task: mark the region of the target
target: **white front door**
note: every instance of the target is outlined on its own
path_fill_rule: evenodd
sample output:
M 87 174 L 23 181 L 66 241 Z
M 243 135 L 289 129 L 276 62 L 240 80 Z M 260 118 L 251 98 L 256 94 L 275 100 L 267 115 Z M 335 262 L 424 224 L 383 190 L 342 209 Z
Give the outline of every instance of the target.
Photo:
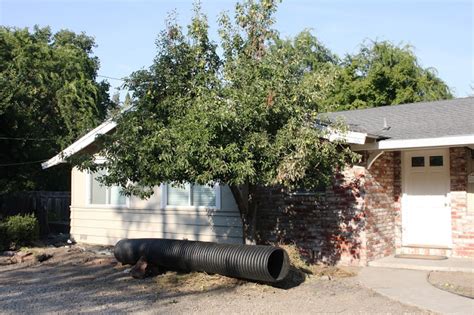
M 451 247 L 451 210 L 449 204 L 450 178 L 449 169 L 449 155 L 447 149 L 408 151 L 403 153 L 402 196 L 402 241 L 403 245 L 415 245 Z

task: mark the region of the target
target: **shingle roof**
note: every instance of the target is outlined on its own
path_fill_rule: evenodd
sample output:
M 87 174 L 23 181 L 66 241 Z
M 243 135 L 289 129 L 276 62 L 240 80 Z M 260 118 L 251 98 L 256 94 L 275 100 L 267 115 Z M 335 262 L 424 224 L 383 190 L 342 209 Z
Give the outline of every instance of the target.
M 328 118 L 333 121 L 341 119 L 347 124 L 351 130 L 376 135 L 382 138 L 399 139 L 410 139 L 435 138 L 449 136 L 474 135 L 474 97 L 468 97 L 449 100 L 406 104 L 380 107 L 367 109 L 353 110 L 329 113 Z M 384 128 L 384 120 L 389 128 Z

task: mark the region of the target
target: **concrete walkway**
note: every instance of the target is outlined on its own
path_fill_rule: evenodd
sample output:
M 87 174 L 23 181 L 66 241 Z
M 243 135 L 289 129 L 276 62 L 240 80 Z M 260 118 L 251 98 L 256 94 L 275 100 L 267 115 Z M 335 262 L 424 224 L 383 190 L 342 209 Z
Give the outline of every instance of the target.
M 414 306 L 437 313 L 446 314 L 474 314 L 474 300 L 440 290 L 428 283 L 427 279 L 428 271 L 367 267 L 359 272 L 358 279 L 361 284 L 385 296 L 405 304 Z
M 397 258 L 393 256 L 389 256 L 384 258 L 369 262 L 369 266 L 374 267 L 394 268 L 401 269 L 426 270 L 427 271 L 447 271 L 470 272 L 474 272 L 474 259 L 470 258 L 450 258 L 442 260 L 429 260 L 419 259 Z

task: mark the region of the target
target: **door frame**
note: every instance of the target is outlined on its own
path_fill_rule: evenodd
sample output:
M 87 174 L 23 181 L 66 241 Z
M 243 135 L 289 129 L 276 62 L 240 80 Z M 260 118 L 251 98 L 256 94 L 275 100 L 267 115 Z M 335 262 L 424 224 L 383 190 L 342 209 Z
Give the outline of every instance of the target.
M 450 180 L 451 176 L 450 169 L 450 159 L 449 148 L 435 148 L 421 149 L 405 150 L 401 151 L 401 200 L 400 204 L 401 218 L 400 222 L 401 238 L 401 246 L 421 246 L 425 245 L 425 244 L 415 244 L 407 243 L 404 234 L 404 220 L 403 218 L 407 209 L 405 204 L 406 200 L 407 186 L 407 177 L 408 155 L 409 153 L 420 152 L 420 156 L 421 155 L 425 156 L 427 151 L 444 151 L 444 160 L 443 164 L 447 169 L 447 173 L 448 189 L 446 197 L 446 206 L 449 210 L 449 224 L 450 228 L 449 239 L 446 245 L 441 245 L 437 246 L 436 244 L 426 244 L 428 247 L 431 245 L 434 247 L 452 248 L 453 241 L 452 232 L 452 220 L 451 215 L 452 211 L 451 206 L 451 195 Z M 425 161 L 425 163 L 429 163 L 429 161 Z

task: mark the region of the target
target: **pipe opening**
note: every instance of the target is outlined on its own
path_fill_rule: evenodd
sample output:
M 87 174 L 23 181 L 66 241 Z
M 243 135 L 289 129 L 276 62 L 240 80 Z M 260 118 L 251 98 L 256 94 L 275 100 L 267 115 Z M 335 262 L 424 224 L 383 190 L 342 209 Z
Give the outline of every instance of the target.
M 282 249 L 275 249 L 270 255 L 268 260 L 267 267 L 268 271 L 273 279 L 277 280 L 280 276 L 284 262 L 284 253 Z

